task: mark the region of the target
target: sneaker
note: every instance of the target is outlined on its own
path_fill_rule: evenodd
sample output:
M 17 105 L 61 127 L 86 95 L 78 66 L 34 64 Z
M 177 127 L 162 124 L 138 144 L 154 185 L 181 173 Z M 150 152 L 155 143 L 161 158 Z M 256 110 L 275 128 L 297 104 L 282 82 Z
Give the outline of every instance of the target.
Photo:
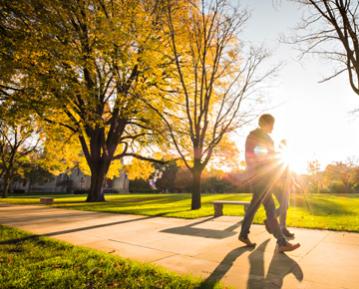
M 265 228 L 268 233 L 272 234 L 273 233 L 268 223 L 269 223 L 267 219 L 265 219 L 264 222 Z
M 293 239 L 295 238 L 295 234 L 290 232 L 287 228 L 285 228 L 281 229 L 281 230 L 283 234 L 286 238 Z
M 249 239 L 248 237 L 239 236 L 238 239 L 239 240 L 244 243 L 249 247 L 255 247 L 256 245 L 256 243 L 252 243 Z
M 278 247 L 278 251 L 281 252 L 287 252 L 295 250 L 300 247 L 300 244 L 299 243 L 295 244 L 292 244 L 288 242 L 289 243 L 287 243 L 283 245 L 279 245 Z

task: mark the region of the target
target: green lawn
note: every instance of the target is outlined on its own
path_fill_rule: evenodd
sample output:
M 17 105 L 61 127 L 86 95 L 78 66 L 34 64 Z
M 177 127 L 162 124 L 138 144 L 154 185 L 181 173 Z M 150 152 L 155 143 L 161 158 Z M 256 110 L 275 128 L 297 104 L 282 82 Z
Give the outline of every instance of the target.
M 106 196 L 107 202 L 103 203 L 85 203 L 86 196 L 82 195 L 78 196 L 68 195 L 51 195 L 55 198 L 55 202 L 52 206 L 57 207 L 84 210 L 117 213 L 123 213 L 145 215 L 160 215 L 169 217 L 194 218 L 213 215 L 213 210 L 212 201 L 221 199 L 232 200 L 250 200 L 250 194 L 206 194 L 202 196 L 202 209 L 194 211 L 190 210 L 190 194 L 127 194 L 125 195 L 110 195 Z M 341 230 L 359 232 L 359 194 L 342 195 L 322 194 L 317 194 L 301 195 L 293 195 L 291 202 L 291 206 L 288 213 L 288 225 L 295 227 L 315 228 L 337 230 Z M 39 204 L 39 196 L 33 197 L 13 197 L 5 199 L 0 199 L 0 202 L 5 202 L 17 204 Z M 225 215 L 243 216 L 243 206 L 235 206 L 225 205 L 224 210 Z M 255 223 L 262 223 L 265 214 L 262 207 L 255 217 Z
M 157 267 L 126 260 L 118 257 L 88 249 L 77 247 L 60 242 L 41 237 L 29 238 L 27 233 L 12 228 L 0 226 L 0 288 L 16 288 L 33 289 L 49 288 L 64 289 L 73 288 L 77 289 L 104 288 L 172 288 L 220 288 L 219 285 L 214 286 L 201 284 L 201 281 L 193 278 L 179 276 Z

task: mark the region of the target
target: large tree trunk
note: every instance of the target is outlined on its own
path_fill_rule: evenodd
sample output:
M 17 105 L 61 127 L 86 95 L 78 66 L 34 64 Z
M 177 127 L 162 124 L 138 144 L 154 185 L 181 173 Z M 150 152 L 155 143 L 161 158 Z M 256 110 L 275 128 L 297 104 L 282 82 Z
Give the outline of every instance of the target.
M 2 198 L 6 198 L 8 195 L 10 189 L 10 185 L 11 181 L 10 182 L 10 177 L 5 174 L 4 177 L 3 189 L 2 194 Z
M 105 201 L 104 195 L 102 191 L 102 189 L 105 178 L 107 171 L 105 171 L 104 164 L 98 164 L 91 172 L 91 181 L 90 190 L 87 198 L 87 202 L 101 202 Z
M 2 193 L 2 198 L 6 198 L 8 197 L 9 187 L 9 183 L 5 183 L 4 181 L 4 185 Z
M 99 202 L 106 201 L 102 192 L 102 188 L 104 181 L 104 175 L 102 172 L 98 171 L 94 171 L 91 175 L 91 181 L 90 190 L 87 198 L 87 202 Z
M 193 178 L 192 183 L 192 201 L 191 208 L 192 210 L 196 210 L 201 208 L 201 177 L 202 171 L 198 168 L 194 167 L 196 168 L 193 168 L 192 175 Z
M 88 136 L 90 139 L 90 151 L 87 145 L 84 137 L 80 136 L 80 141 L 88 164 L 91 170 L 91 180 L 90 191 L 87 198 L 87 202 L 99 202 L 106 201 L 102 192 L 102 187 L 104 182 L 111 163 L 113 160 L 114 154 L 118 145 L 118 140 L 122 134 L 127 123 L 125 119 L 123 122 L 117 125 L 117 129 L 112 127 L 106 140 L 104 129 L 103 127 L 98 127 Z M 106 148 L 104 152 L 103 150 L 104 146 Z

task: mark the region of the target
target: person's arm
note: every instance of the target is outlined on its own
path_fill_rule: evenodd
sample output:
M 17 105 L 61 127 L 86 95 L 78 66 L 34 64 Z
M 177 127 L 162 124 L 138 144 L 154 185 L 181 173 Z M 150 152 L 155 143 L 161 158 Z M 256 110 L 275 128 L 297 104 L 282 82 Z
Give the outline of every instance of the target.
M 267 146 L 268 152 L 267 159 L 271 162 L 275 161 L 276 162 L 278 161 L 280 157 L 280 153 L 275 150 L 274 143 L 271 137 L 269 135 L 267 141 Z
M 254 151 L 256 143 L 254 139 L 253 135 L 249 134 L 246 140 L 245 147 L 245 158 L 247 167 L 252 167 L 255 163 L 255 159 L 256 159 Z

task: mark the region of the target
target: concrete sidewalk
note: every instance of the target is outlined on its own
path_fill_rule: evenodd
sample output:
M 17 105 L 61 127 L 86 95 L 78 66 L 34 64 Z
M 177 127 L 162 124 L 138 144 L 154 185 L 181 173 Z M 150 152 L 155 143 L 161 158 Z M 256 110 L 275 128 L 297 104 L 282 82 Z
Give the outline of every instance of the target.
M 301 248 L 285 255 L 277 253 L 275 240 L 265 231 L 263 226 L 254 225 L 250 236 L 259 245 L 252 251 L 245 247 L 237 240 L 241 220 L 237 217 L 204 218 L 192 220 L 171 218 L 113 214 L 60 209 L 43 206 L 17 206 L 0 204 L 0 224 L 17 227 L 36 234 L 42 234 L 77 245 L 85 246 L 128 258 L 160 265 L 173 271 L 202 277 L 220 281 L 235 288 L 259 289 L 266 288 L 274 289 L 285 288 L 291 289 L 300 288 L 330 289 L 339 288 L 354 289 L 359 288 L 359 234 L 351 233 L 298 229 L 293 229 L 296 235 L 296 240 L 302 244 Z

